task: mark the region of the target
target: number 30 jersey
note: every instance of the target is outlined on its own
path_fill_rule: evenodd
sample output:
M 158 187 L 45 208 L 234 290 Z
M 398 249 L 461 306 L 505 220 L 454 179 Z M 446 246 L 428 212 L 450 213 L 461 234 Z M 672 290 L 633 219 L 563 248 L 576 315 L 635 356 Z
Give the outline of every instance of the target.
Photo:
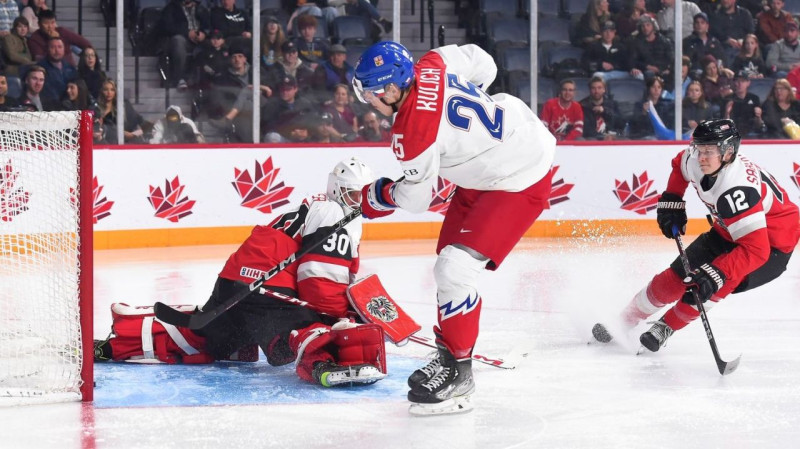
M 788 195 L 771 174 L 740 154 L 720 171 L 716 179 L 705 176 L 700 169 L 697 158 L 684 150 L 674 158 L 672 164 L 673 170 L 668 183 L 667 191 L 682 195 L 690 182 L 706 206 L 714 220 L 713 228 L 726 240 L 737 243 L 737 247 L 729 253 L 720 256 L 713 262 L 729 278 L 740 279 L 761 266 L 769 256 L 771 247 L 785 253 L 792 252 L 800 238 L 800 216 L 797 206 L 791 202 Z
M 406 179 L 396 185 L 392 194 L 397 205 L 412 212 L 427 211 L 439 175 L 463 188 L 483 190 L 521 191 L 543 178 L 551 168 L 555 149 L 555 139 L 531 110 L 522 100 L 506 94 L 488 95 L 484 90 L 495 80 L 497 68 L 491 56 L 474 44 L 460 46 L 450 45 L 433 50 L 424 55 L 414 67 L 416 81 L 409 90 L 405 102 L 397 112 L 392 130 L 392 148 L 402 167 Z
M 324 194 L 304 200 L 298 208 L 277 217 L 268 226 L 255 226 L 251 234 L 229 258 L 219 276 L 226 279 L 250 283 L 294 253 L 322 239 L 325 241 L 267 281 L 264 286 L 288 288 L 317 311 L 341 317 L 347 316 L 348 304 L 346 289 L 358 271 L 359 263 L 358 249 L 362 231 L 362 220 L 359 216 L 333 236 L 329 236 L 333 225 L 344 217 L 345 213 L 338 203 L 328 200 Z

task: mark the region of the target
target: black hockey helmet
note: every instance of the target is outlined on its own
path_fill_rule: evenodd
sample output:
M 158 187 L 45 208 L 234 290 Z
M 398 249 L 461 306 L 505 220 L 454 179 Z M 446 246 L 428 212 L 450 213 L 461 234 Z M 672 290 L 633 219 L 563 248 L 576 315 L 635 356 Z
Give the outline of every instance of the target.
M 741 141 L 741 136 L 734 122 L 729 119 L 716 119 L 704 121 L 697 125 L 692 135 L 692 149 L 694 149 L 694 145 L 716 145 L 722 156 L 729 148 L 732 149 L 732 159 L 736 157 Z

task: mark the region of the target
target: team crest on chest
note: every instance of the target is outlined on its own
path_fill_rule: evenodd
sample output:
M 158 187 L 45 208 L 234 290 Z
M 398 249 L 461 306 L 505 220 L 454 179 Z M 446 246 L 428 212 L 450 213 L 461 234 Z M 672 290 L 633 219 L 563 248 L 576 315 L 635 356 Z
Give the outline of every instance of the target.
M 398 313 L 396 308 L 392 301 L 383 296 L 377 296 L 370 299 L 366 306 L 368 313 L 372 316 L 384 322 L 392 322 L 398 318 Z
M 373 60 L 376 67 L 379 67 L 383 65 L 384 63 L 383 59 L 381 55 L 377 55 L 379 56 L 375 56 Z

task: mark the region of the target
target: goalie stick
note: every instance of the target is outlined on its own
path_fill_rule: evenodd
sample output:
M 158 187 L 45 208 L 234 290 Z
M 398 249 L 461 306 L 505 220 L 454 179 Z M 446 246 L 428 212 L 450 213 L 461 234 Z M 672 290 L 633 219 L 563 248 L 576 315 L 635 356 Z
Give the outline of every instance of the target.
M 231 308 L 261 287 L 265 282 L 273 277 L 292 263 L 305 255 L 342 229 L 361 214 L 361 208 L 359 207 L 352 211 L 332 226 L 332 231 L 312 244 L 290 255 L 239 292 L 217 306 L 207 310 L 199 310 L 191 316 L 160 302 L 154 303 L 154 313 L 158 319 L 170 324 L 196 330 L 203 328 L 220 315 Z
M 741 355 L 728 363 L 721 359 L 707 316 L 704 305 L 700 300 L 696 288 L 690 288 L 692 293 L 700 315 L 716 364 L 721 375 L 729 374 L 736 370 L 739 364 Z M 677 226 L 673 226 L 673 234 L 677 244 L 682 264 L 686 274 L 690 273 L 691 269 L 688 258 L 685 251 L 679 231 Z

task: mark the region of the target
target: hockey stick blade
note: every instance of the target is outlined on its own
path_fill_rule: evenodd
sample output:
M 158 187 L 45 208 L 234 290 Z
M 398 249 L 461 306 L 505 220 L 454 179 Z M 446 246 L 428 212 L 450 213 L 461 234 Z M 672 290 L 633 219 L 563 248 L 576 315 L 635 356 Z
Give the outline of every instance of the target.
M 190 322 L 191 315 L 179 311 L 161 302 L 155 302 L 154 307 L 154 312 L 157 319 L 171 325 L 183 327 L 188 327 Z
M 506 369 L 515 369 L 521 358 L 527 356 L 527 353 L 513 354 L 513 349 L 506 358 L 491 357 L 480 354 L 473 354 L 471 359 L 497 368 Z M 410 341 L 429 347 L 436 349 L 437 347 L 433 338 L 416 334 L 409 337 Z

